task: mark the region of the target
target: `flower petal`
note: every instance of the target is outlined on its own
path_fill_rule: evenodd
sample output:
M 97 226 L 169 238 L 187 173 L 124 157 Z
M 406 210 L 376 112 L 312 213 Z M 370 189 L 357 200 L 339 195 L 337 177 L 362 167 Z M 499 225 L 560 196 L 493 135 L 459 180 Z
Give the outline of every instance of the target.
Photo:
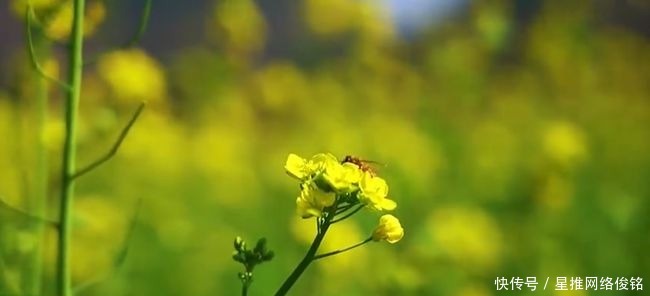
M 288 174 L 298 179 L 305 179 L 307 172 L 307 161 L 295 154 L 289 154 L 285 165 L 285 169 Z

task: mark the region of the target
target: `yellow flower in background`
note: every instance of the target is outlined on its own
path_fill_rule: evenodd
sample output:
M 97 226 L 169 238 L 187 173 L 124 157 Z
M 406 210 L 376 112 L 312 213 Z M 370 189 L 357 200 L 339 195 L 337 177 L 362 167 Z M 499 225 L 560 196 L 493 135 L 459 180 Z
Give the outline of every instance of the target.
M 47 10 L 61 4 L 62 0 L 12 0 L 11 3 L 11 8 L 13 12 L 16 16 L 23 17 L 25 16 L 26 10 L 29 3 L 37 13 L 41 10 Z
M 296 201 L 298 214 L 303 218 L 318 217 L 322 216 L 322 210 L 326 207 L 331 206 L 334 204 L 336 197 L 334 193 L 324 192 L 313 187 L 314 186 L 307 185 L 303 187 L 300 195 Z
M 65 136 L 65 124 L 61 118 L 57 118 L 49 117 L 45 123 L 42 131 L 41 140 L 45 147 L 51 154 L 60 153 L 61 148 L 61 144 Z
M 308 0 L 304 2 L 306 22 L 308 26 L 314 33 L 325 36 L 330 36 L 342 33 L 348 30 L 354 26 L 360 10 L 359 4 L 355 1 L 339 0 Z
M 387 43 L 394 41 L 396 36 L 394 21 L 388 8 L 373 1 L 366 1 L 359 4 L 359 15 L 356 19 L 357 26 L 359 30 L 360 38 L 361 39 L 368 44 Z
M 425 131 L 406 119 L 392 116 L 380 116 L 376 114 L 365 117 L 362 128 L 359 132 L 374 150 L 378 158 L 391 165 L 391 171 L 398 172 L 408 177 L 404 179 L 405 184 L 414 189 L 425 191 L 430 194 L 443 184 L 437 184 L 438 180 L 437 176 L 447 165 L 441 146 L 433 137 L 427 136 Z M 395 106 L 386 106 L 391 109 L 402 108 Z M 378 104 L 373 101 L 373 105 Z
M 207 32 L 215 32 L 211 36 L 214 40 L 218 40 L 219 44 L 225 44 L 228 49 L 236 53 L 247 54 L 256 53 L 262 49 L 266 40 L 266 22 L 262 13 L 255 3 L 255 1 L 249 0 L 229 0 L 225 1 L 220 1 L 216 7 L 212 25 L 222 30 L 215 30 L 211 28 Z
M 427 220 L 426 225 L 433 244 L 441 251 L 441 255 L 452 260 L 461 266 L 474 272 L 487 272 L 494 269 L 500 261 L 503 245 L 503 235 L 497 222 L 490 214 L 479 208 L 455 206 L 437 209 L 431 213 Z
M 124 246 L 128 224 L 133 216 L 133 211 L 126 206 L 117 204 L 115 199 L 102 196 L 90 195 L 86 196 L 78 196 L 75 204 L 74 231 L 72 235 L 73 244 L 71 251 L 82 260 L 73 260 L 71 266 L 71 276 L 74 281 L 85 282 L 110 271 L 115 265 L 115 261 Z M 54 272 L 51 268 L 56 264 L 56 232 L 54 228 L 47 228 L 45 234 L 44 259 L 47 272 Z
M 141 49 L 129 49 L 111 52 L 105 55 L 98 61 L 98 73 L 102 79 L 106 81 L 116 98 L 123 102 L 129 102 L 145 100 L 152 102 L 157 102 L 162 101 L 165 94 L 165 79 L 163 74 L 162 67 L 158 62 Z
M 45 31 L 48 36 L 54 39 L 59 40 L 66 39 L 69 35 L 71 31 L 71 27 L 73 12 L 72 1 L 61 6 L 48 23 Z M 86 27 L 85 24 L 84 22 L 84 27 Z
M 384 179 L 374 176 L 368 172 L 364 172 L 359 184 L 360 188 L 359 200 L 364 203 L 369 207 L 378 211 L 395 209 L 397 205 L 394 201 L 386 198 L 388 193 L 388 186 Z
M 402 239 L 404 235 L 404 231 L 398 219 L 392 215 L 387 214 L 380 217 L 379 224 L 373 233 L 372 238 L 375 241 L 380 241 L 384 240 L 392 244 L 397 242 Z
M 258 71 L 253 78 L 254 89 L 259 93 L 260 106 L 272 112 L 287 112 L 285 111 L 295 112 L 297 107 L 304 103 L 303 98 L 311 96 L 311 86 L 308 80 L 309 75 L 290 61 L 277 61 L 270 63 Z
M 73 5 L 72 1 L 69 1 L 60 6 L 53 16 L 48 22 L 45 27 L 46 35 L 56 40 L 63 40 L 67 39 L 71 31 L 73 12 Z M 86 6 L 86 14 L 84 18 L 84 36 L 92 35 L 103 21 L 106 13 L 104 4 L 100 1 L 91 1 Z
M 53 78 L 58 78 L 59 76 L 60 69 L 58 60 L 54 58 L 48 58 L 48 59 L 44 61 L 42 65 L 43 69 L 44 72 L 49 76 Z
M 578 164 L 586 158 L 587 154 L 587 147 L 584 136 L 580 129 L 574 125 L 568 122 L 560 122 L 551 123 L 544 131 L 543 136 L 543 147 L 548 157 L 560 164 L 569 167 L 571 167 Z
M 189 140 L 184 126 L 180 125 L 175 121 L 168 114 L 147 108 L 147 112 L 140 117 L 137 123 L 132 129 L 122 145 L 118 154 L 116 160 L 120 159 L 129 164 L 129 172 L 132 174 L 155 174 L 159 180 L 163 180 L 176 179 L 184 174 L 184 171 L 188 168 L 187 161 L 187 156 L 194 156 L 187 153 Z
M 493 119 L 488 119 L 482 121 L 475 126 L 471 128 L 471 132 L 468 132 L 468 148 L 464 157 L 468 159 L 466 164 L 467 177 L 465 183 L 482 189 L 476 194 L 476 198 L 494 200 L 503 200 L 512 196 L 508 194 L 514 174 L 517 172 L 517 165 L 521 158 L 520 148 L 522 140 L 514 132 L 512 127 Z
M 25 177 L 23 176 L 21 170 L 15 169 L 19 167 L 18 158 L 15 152 L 6 148 L 17 144 L 13 139 L 17 139 L 17 134 L 19 130 L 15 128 L 13 123 L 17 118 L 17 114 L 19 114 L 9 98 L 0 91 L 0 132 L 5 142 L 0 147 L 0 174 L 0 199 L 9 204 L 20 208 L 25 201 L 21 179 Z

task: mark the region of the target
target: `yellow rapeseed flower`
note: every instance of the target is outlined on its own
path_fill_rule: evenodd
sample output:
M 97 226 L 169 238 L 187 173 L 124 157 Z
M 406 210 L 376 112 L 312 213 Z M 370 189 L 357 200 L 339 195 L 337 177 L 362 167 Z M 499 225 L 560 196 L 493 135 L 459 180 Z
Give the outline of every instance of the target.
M 361 178 L 361 171 L 357 165 L 350 163 L 344 163 L 342 164 L 336 160 L 332 161 L 330 158 L 325 164 L 325 169 L 322 176 L 324 181 L 336 192 L 353 192 L 358 187 L 354 184 L 358 184 Z
M 337 162 L 336 157 L 331 154 L 320 153 L 315 155 L 309 160 L 302 158 L 295 154 L 289 154 L 289 155 L 285 164 L 285 169 L 289 175 L 298 179 L 304 181 L 312 179 L 316 175 L 322 173 L 328 163 L 331 163 L 332 161 Z
M 341 164 L 335 156 L 329 153 L 321 153 L 315 155 L 309 160 L 302 158 L 295 154 L 289 154 L 285 165 L 285 169 L 288 174 L 293 177 L 306 182 L 313 180 L 319 185 L 321 189 L 328 192 L 333 190 L 340 193 L 345 192 L 351 192 L 355 190 L 361 178 L 361 171 L 357 165 L 350 163 L 345 163 Z
M 328 163 L 337 162 L 338 162 L 337 158 L 333 155 L 330 153 L 320 153 L 313 156 L 308 164 L 310 169 L 314 172 L 320 173 L 324 170 L 325 170 Z
M 291 176 L 301 180 L 306 178 L 309 174 L 308 161 L 302 158 L 297 155 L 292 153 L 288 157 L 285 165 L 285 169 L 287 173 Z
M 285 164 L 285 170 L 291 176 L 301 181 L 302 192 L 296 201 L 298 214 L 303 218 L 320 217 L 324 208 L 332 206 L 339 197 L 355 197 L 369 208 L 379 211 L 392 210 L 396 207 L 396 202 L 386 198 L 388 191 L 388 187 L 385 180 L 361 169 L 358 165 L 350 162 L 341 162 L 333 155 L 329 153 L 320 153 L 307 160 L 295 154 L 289 154 Z
M 359 184 L 360 189 L 359 200 L 364 203 L 370 208 L 380 211 L 385 210 L 392 210 L 396 208 L 396 203 L 392 200 L 386 198 L 388 193 L 388 186 L 383 178 L 374 176 L 368 172 L 364 172 Z
M 336 197 L 334 193 L 324 192 L 313 187 L 309 185 L 305 185 L 302 190 L 300 196 L 296 199 L 297 211 L 299 215 L 303 218 L 320 217 L 324 208 L 333 205 L 335 201 Z
M 381 217 L 379 223 L 377 227 L 373 233 L 372 238 L 375 241 L 379 241 L 384 240 L 392 244 L 397 242 L 402 239 L 404 235 L 404 231 L 398 219 L 390 214 L 386 214 Z

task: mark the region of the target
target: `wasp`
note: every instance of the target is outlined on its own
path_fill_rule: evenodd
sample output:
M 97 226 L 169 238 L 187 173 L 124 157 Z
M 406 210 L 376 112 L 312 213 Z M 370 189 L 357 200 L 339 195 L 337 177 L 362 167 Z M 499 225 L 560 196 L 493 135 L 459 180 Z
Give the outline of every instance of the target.
M 384 165 L 380 163 L 375 161 L 367 160 L 360 159 L 360 158 L 349 155 L 348 155 L 344 157 L 345 158 L 341 161 L 342 165 L 344 163 L 351 163 L 357 165 L 361 171 L 367 172 L 371 174 L 372 176 L 376 176 L 376 172 L 372 165 Z

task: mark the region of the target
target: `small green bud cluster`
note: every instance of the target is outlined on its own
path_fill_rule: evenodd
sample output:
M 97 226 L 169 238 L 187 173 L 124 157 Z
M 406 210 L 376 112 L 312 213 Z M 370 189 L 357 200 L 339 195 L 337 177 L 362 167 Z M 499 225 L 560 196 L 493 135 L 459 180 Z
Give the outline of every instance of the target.
M 245 268 L 245 272 L 240 272 L 239 275 L 240 279 L 245 280 L 252 278 L 252 272 L 255 266 L 267 261 L 273 260 L 274 252 L 267 249 L 267 242 L 266 238 L 260 238 L 253 249 L 248 249 L 246 242 L 239 236 L 234 239 L 234 250 L 232 258 L 237 262 L 243 264 Z

